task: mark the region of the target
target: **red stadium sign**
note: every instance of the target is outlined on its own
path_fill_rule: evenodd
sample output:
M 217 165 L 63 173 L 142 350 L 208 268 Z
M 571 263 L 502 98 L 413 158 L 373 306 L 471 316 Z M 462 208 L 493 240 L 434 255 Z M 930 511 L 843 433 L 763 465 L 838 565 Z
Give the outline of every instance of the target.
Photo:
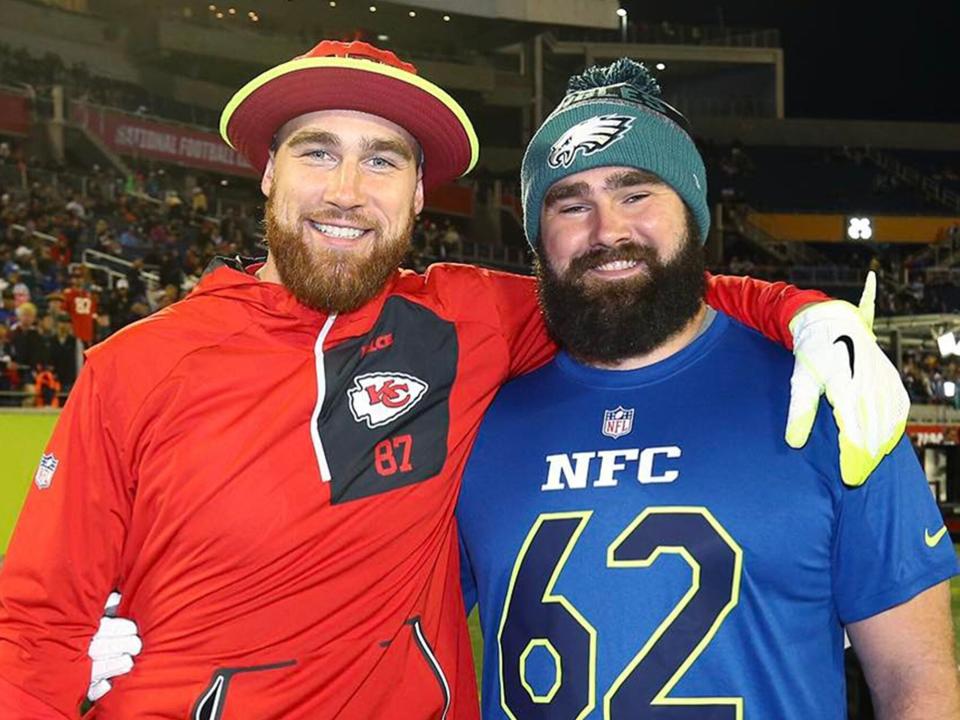
M 916 448 L 930 445 L 955 445 L 960 444 L 960 425 L 950 424 L 911 423 L 907 425 L 906 432 Z
M 217 134 L 181 125 L 162 123 L 111 109 L 74 102 L 72 109 L 72 119 L 94 135 L 112 151 L 118 154 L 171 162 L 208 171 L 254 177 L 259 175 L 242 156 L 224 143 Z
M 28 135 L 32 124 L 30 99 L 25 95 L 13 90 L 0 90 L 0 133 L 24 136 Z

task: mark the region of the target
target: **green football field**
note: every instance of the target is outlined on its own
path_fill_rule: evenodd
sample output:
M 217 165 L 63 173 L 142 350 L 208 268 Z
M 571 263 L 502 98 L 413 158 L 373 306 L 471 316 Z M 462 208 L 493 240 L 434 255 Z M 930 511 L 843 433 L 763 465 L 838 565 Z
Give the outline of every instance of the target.
M 480 686 L 481 670 L 481 662 L 483 642 L 478 621 L 478 613 L 474 609 L 469 618 L 469 625 L 477 676 L 478 687 Z M 954 641 L 958 662 L 960 662 L 960 576 L 951 580 L 951 588 L 952 610 L 954 629 Z M 960 544 L 956 544 L 955 549 L 960 556 Z

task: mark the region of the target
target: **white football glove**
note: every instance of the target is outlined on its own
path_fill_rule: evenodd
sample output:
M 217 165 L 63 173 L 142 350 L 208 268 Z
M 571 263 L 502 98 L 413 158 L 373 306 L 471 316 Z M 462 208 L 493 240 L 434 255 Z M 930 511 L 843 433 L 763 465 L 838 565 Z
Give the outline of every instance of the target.
M 87 694 L 89 700 L 93 703 L 112 689 L 110 679 L 127 673 L 133 668 L 133 658 L 142 650 L 142 642 L 138 634 L 138 627 L 132 620 L 113 617 L 120 602 L 121 596 L 115 592 L 110 594 L 105 607 L 105 615 L 101 618 L 99 628 L 92 640 L 88 652 L 89 657 L 93 660 L 90 683 Z
M 789 325 L 794 341 L 795 366 L 791 382 L 791 396 L 785 438 L 790 447 L 800 448 L 807 442 L 816 416 L 820 395 L 825 393 L 839 430 L 840 465 L 842 480 L 848 486 L 861 486 L 880 462 L 896 445 L 904 432 L 909 410 L 909 399 L 898 371 L 877 345 L 872 329 L 877 276 L 869 272 L 858 307 L 844 301 L 832 301 L 815 304 L 797 313 Z

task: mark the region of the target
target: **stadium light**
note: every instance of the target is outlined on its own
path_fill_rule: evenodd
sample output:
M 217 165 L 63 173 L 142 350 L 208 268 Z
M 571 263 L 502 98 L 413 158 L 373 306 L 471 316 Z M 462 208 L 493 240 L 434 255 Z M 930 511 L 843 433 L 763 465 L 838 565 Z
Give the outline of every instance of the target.
M 412 10 L 408 12 L 409 17 L 413 18 L 416 17 L 416 12 Z
M 208 10 L 212 12 L 214 12 L 217 10 L 217 6 L 213 4 L 211 4 L 208 6 Z
M 942 334 L 937 337 L 937 343 L 941 356 L 945 357 L 952 355 L 957 354 L 957 342 L 954 332 L 950 331 Z
M 377 7 L 374 5 L 370 5 L 368 9 L 369 9 L 369 12 L 373 13 L 377 12 Z
M 626 43 L 627 41 L 627 10 L 623 8 L 618 8 L 615 13 L 619 16 L 621 35 L 621 42 Z
M 330 0 L 329 5 L 331 7 L 336 7 L 337 5 L 337 4 L 336 0 Z
M 666 69 L 666 65 L 664 63 L 660 62 L 655 64 L 655 66 L 658 71 L 662 71 Z
M 388 41 L 390 37 L 386 34 L 378 34 L 377 36 L 377 40 L 380 41 Z
M 952 381 L 944 381 L 944 396 L 948 398 L 953 398 L 956 394 L 956 384 Z
M 449 15 L 443 15 L 443 21 L 448 22 L 450 22 L 451 18 Z
M 223 12 L 217 12 L 215 16 L 218 19 L 223 19 L 224 15 Z
M 850 216 L 848 220 L 846 231 L 847 238 L 851 240 L 870 240 L 873 236 L 872 220 L 868 217 L 862 217 Z
M 231 15 L 235 15 L 236 13 L 236 9 L 231 7 L 231 8 L 228 9 L 228 13 Z

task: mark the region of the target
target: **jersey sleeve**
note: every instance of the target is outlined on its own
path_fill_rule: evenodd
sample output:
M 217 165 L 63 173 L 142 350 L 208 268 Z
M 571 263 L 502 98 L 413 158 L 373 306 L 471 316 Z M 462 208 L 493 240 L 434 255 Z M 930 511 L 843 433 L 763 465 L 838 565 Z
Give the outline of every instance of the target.
M 506 343 L 509 360 L 508 378 L 515 377 L 541 366 L 556 354 L 557 346 L 549 336 L 537 298 L 535 278 L 493 271 L 483 271 L 487 276 L 492 287 L 501 333 Z
M 894 451 L 884 459 L 864 485 L 856 488 L 843 488 L 839 499 L 833 562 L 833 584 L 836 608 L 843 624 L 865 619 L 907 601 L 924 590 L 958 574 L 957 556 L 927 482 L 908 439 L 904 436 Z
M 121 551 L 131 512 L 133 492 L 122 458 L 122 435 L 117 432 L 114 403 L 105 403 L 94 365 L 89 362 L 81 373 L 48 444 L 18 520 L 0 576 L 0 680 L 0 706 L 24 707 L 21 711 L 2 714 L 5 720 L 23 720 L 40 717 L 13 696 L 18 689 L 69 717 L 76 717 L 89 682 L 90 666 L 87 651 L 108 593 L 118 581 Z
M 807 304 L 831 299 L 828 295 L 816 290 L 804 290 L 784 282 L 769 282 L 745 276 L 714 275 L 706 273 L 706 301 L 712 308 L 722 311 L 774 341 L 792 350 L 793 340 L 788 324 L 798 310 Z

